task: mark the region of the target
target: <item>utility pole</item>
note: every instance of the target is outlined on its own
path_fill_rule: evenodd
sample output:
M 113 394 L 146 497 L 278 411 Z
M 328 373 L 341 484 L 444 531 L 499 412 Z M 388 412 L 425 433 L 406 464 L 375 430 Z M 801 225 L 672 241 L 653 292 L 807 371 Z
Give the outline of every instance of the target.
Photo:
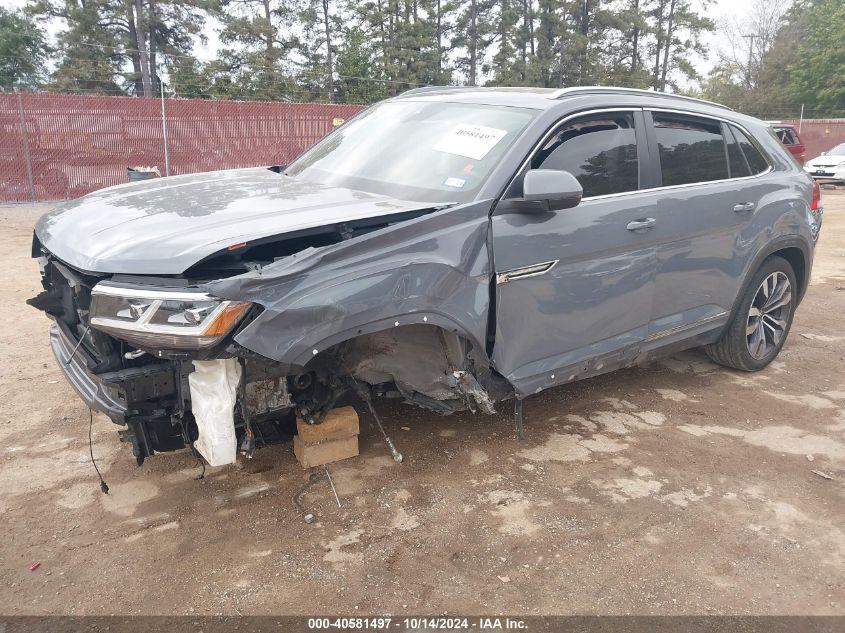
M 742 37 L 749 40 L 749 57 L 748 66 L 746 72 L 746 81 L 748 88 L 752 88 L 752 75 L 753 53 L 754 40 L 759 36 L 756 34 L 743 34 Z
M 165 176 L 170 176 L 170 155 L 168 139 L 167 120 L 165 105 L 165 84 L 159 75 L 158 77 L 160 92 L 161 118 L 163 144 L 165 163 Z

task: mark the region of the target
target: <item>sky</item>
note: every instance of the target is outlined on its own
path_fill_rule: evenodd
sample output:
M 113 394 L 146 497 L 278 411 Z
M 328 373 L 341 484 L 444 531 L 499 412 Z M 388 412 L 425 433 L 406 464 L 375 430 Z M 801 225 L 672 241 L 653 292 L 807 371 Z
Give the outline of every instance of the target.
M 716 31 L 705 36 L 704 40 L 709 51 L 707 59 L 700 58 L 695 61 L 696 70 L 703 76 L 707 75 L 717 58 L 716 52 L 727 45 L 724 34 L 718 29 L 719 22 L 731 20 L 740 16 L 748 9 L 743 3 L 732 0 L 714 0 L 706 12 L 717 24 Z M 215 30 L 216 21 L 211 20 L 206 23 L 205 34 L 208 42 L 204 45 L 197 40 L 195 55 L 201 60 L 214 59 L 219 43 Z M 22 8 L 28 0 L 0 0 L 0 6 Z M 48 25 L 47 31 L 49 35 L 55 34 L 60 28 L 60 24 Z

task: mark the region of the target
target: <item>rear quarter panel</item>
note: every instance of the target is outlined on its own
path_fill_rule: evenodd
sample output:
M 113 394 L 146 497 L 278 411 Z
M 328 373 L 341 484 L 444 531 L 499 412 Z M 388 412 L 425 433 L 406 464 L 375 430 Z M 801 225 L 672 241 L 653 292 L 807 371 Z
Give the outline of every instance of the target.
M 797 165 L 786 149 L 764 124 L 753 119 L 748 119 L 741 122 L 752 134 L 770 159 L 772 170 L 754 183 L 752 193 L 760 196 L 756 210 L 739 234 L 736 245 L 736 256 L 742 267 L 734 281 L 735 295 L 739 295 L 748 279 L 756 270 L 765 257 L 783 248 L 796 247 L 801 249 L 805 257 L 806 270 L 805 279 L 799 281 L 803 291 L 806 287 L 812 265 L 814 243 L 809 220 L 813 183 L 812 177 Z

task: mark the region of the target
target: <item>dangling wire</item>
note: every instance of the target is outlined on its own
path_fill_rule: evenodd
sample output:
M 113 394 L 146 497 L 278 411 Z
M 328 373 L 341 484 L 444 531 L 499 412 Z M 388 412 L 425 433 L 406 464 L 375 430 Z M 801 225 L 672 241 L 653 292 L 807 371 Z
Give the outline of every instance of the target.
M 91 408 L 89 408 L 89 450 L 90 458 L 100 481 L 100 489 L 105 494 L 109 494 L 109 488 L 102 476 L 96 463 L 94 458 L 93 451 L 92 429 L 93 425 L 93 412 Z
M 201 458 L 195 447 L 193 439 L 191 440 L 186 426 L 183 417 L 178 417 L 182 431 L 184 440 L 188 445 L 192 454 L 195 458 L 198 466 L 201 466 L 201 473 L 194 479 L 199 480 L 204 479 L 206 468 L 205 462 Z
M 239 382 L 238 389 L 239 394 L 238 403 L 242 419 L 243 419 L 245 432 L 240 447 L 240 452 L 246 459 L 252 459 L 255 451 L 255 436 L 246 402 L 246 393 L 247 371 L 245 359 L 237 358 L 241 369 L 241 378 Z
M 196 480 L 201 480 L 205 478 L 206 467 L 205 463 L 201 458 L 194 445 L 193 440 L 190 444 L 190 448 L 197 462 L 201 467 L 201 472 L 196 478 Z
M 183 394 L 183 384 L 184 366 L 181 360 L 178 365 L 178 379 L 176 383 L 179 405 L 176 417 L 181 428 L 184 443 L 188 445 L 192 454 L 195 458 L 197 465 L 201 467 L 201 473 L 194 479 L 199 480 L 204 479 L 206 468 L 205 462 L 201 458 L 195 447 L 195 441 L 191 439 L 186 425 L 185 418 L 186 413 L 184 405 L 185 401 Z
M 66 368 L 70 364 L 79 348 L 81 346 L 84 339 L 90 331 L 90 325 L 86 327 L 86 328 L 67 360 L 64 364 Z

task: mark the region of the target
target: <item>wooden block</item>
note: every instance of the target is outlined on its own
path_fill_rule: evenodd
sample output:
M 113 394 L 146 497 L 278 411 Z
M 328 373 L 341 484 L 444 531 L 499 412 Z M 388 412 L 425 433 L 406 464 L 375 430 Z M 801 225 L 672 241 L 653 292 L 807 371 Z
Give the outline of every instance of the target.
M 357 435 L 344 438 L 325 441 L 317 444 L 304 444 L 298 435 L 294 437 L 294 454 L 304 469 L 310 468 L 357 456 L 359 452 Z
M 323 442 L 356 436 L 359 434 L 359 419 L 354 407 L 348 406 L 331 410 L 322 423 L 315 425 L 310 425 L 300 419 L 296 419 L 299 442 L 306 445 L 318 444 Z

